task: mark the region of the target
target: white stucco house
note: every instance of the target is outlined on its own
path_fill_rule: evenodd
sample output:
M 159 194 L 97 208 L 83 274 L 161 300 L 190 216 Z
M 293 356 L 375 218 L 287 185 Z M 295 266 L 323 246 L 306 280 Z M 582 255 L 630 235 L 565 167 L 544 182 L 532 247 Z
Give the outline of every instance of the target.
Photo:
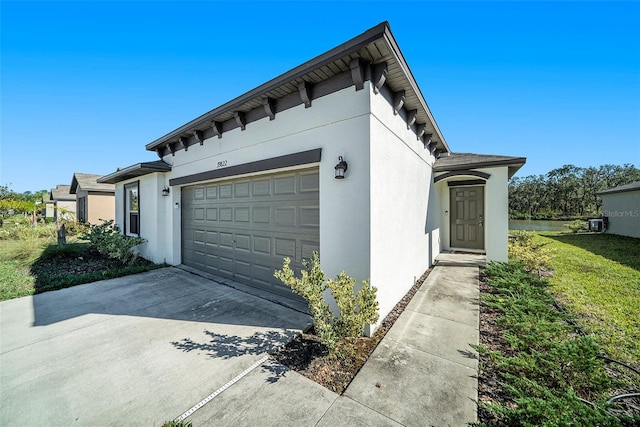
M 508 207 L 508 180 L 526 161 L 522 157 L 452 154 L 386 21 L 339 46 L 210 111 L 146 145 L 146 149 L 157 152 L 159 161 L 134 164 L 100 178 L 98 182 L 116 184 L 116 221 L 126 234 L 141 236 L 148 241 L 140 247 L 141 254 L 150 260 L 189 267 L 290 298 L 292 294 L 272 276 L 285 257 L 291 257 L 294 269 L 318 250 L 323 271 L 331 278 L 343 270 L 359 280 L 368 279 L 378 288 L 381 320 L 387 314 L 444 249 L 486 253 L 488 259 L 507 261 Z
M 637 181 L 602 191 L 597 193 L 602 199 L 603 218 L 606 218 L 606 227 L 605 231 L 608 233 L 632 237 L 636 238 L 640 238 L 640 181 Z

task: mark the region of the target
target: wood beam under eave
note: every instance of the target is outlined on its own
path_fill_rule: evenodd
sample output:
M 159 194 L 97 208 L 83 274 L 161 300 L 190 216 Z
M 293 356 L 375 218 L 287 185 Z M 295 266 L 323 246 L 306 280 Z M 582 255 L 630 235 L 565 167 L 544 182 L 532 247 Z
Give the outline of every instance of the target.
M 416 131 L 417 139 L 420 140 L 424 134 L 426 129 L 426 125 L 425 123 L 421 123 L 416 125 Z
M 241 129 L 243 132 L 246 128 L 246 115 L 245 113 L 240 111 L 236 111 L 234 114 L 235 120 L 238 125 Z
M 176 147 L 176 143 L 170 143 L 167 145 L 173 157 L 174 155 L 175 157 Z
M 204 139 L 203 131 L 199 130 L 194 130 L 193 133 L 194 137 L 199 144 L 202 145 L 203 145 Z
M 161 159 L 163 158 L 164 148 L 162 147 L 158 147 L 156 150 L 156 152 L 159 158 Z
M 415 122 L 417 118 L 417 110 L 412 110 L 408 112 L 407 119 L 407 129 L 411 129 L 410 128 Z
M 400 90 L 402 91 L 394 92 L 393 97 L 393 101 L 394 115 L 397 115 L 402 108 L 404 104 L 405 100 L 405 90 Z
M 265 112 L 270 119 L 270 120 L 274 120 L 275 118 L 276 110 L 275 105 L 276 107 L 276 100 L 272 98 L 266 98 L 263 100 L 263 104 L 265 111 Z
M 311 86 L 308 82 L 304 81 L 303 81 L 298 84 L 298 89 L 301 99 L 305 105 L 305 109 L 311 107 L 312 103 L 311 92 Z
M 351 74 L 353 83 L 355 85 L 356 91 L 363 89 L 364 85 L 365 77 L 365 67 L 363 61 L 359 58 L 355 58 L 350 61 Z
M 188 151 L 188 139 L 185 137 L 179 137 L 178 140 L 179 143 L 184 147 L 185 151 Z
M 222 127 L 222 123 L 220 122 L 215 121 L 213 122 L 212 123 L 212 129 L 215 135 L 217 135 L 219 139 L 222 138 L 222 132 L 223 134 Z
M 430 152 L 430 153 L 435 155 L 435 153 L 437 146 L 437 142 L 433 141 L 429 143 L 428 148 Z
M 383 63 L 379 63 L 374 65 L 373 70 L 373 89 L 375 94 L 378 94 L 381 88 L 384 84 L 386 80 L 387 72 L 387 65 L 384 61 Z
M 429 133 L 425 133 L 423 139 L 423 144 L 426 146 L 430 145 L 432 142 L 432 140 L 433 134 Z

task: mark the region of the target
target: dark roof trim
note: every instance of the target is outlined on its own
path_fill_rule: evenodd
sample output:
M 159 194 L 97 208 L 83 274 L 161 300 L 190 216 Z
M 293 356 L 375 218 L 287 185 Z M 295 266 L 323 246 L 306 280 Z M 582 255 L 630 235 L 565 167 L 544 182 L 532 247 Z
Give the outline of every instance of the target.
M 526 158 L 522 157 L 514 157 L 506 160 L 484 161 L 473 163 L 462 164 L 454 165 L 438 165 L 434 166 L 434 172 L 448 171 L 457 170 L 465 170 L 471 167 L 474 168 L 486 168 L 500 166 L 523 166 L 526 162 Z
M 180 137 L 191 133 L 204 127 L 219 126 L 216 122 L 220 116 L 228 112 L 239 111 L 242 106 L 254 100 L 261 100 L 271 92 L 285 85 L 294 83 L 301 80 L 318 69 L 350 56 L 355 55 L 360 56 L 359 51 L 377 41 L 383 40 L 393 54 L 393 59 L 402 70 L 410 91 L 414 92 L 422 110 L 434 129 L 434 140 L 438 140 L 446 152 L 450 150 L 401 52 L 391 32 L 388 22 L 385 21 L 370 29 L 358 36 L 322 54 L 236 98 L 204 114 L 146 145 L 146 149 L 152 151 L 158 151 L 160 156 L 165 155 L 165 147 L 178 141 Z M 367 71 L 367 79 L 371 78 L 371 73 Z M 278 100 L 271 100 L 277 104 Z
M 243 164 L 209 171 L 177 178 L 172 179 L 168 182 L 172 186 L 189 184 L 240 175 L 284 168 L 321 162 L 321 148 L 307 151 Z
M 104 176 L 97 180 L 98 183 L 105 183 L 112 184 L 156 172 L 167 172 L 171 171 L 171 166 L 164 161 L 158 160 L 160 161 L 138 163 L 122 169 L 118 169 L 117 171 L 105 176 Z
M 638 182 L 634 182 L 609 189 L 601 191 L 596 193 L 596 195 L 604 195 L 609 194 L 620 193 L 625 192 L 640 191 L 640 181 L 636 181 Z
M 445 173 L 434 178 L 434 184 L 442 180 L 447 179 L 452 177 L 467 176 L 473 176 L 487 180 L 489 179 L 491 175 L 487 173 L 478 171 L 470 170 L 461 170 L 457 171 L 453 171 Z

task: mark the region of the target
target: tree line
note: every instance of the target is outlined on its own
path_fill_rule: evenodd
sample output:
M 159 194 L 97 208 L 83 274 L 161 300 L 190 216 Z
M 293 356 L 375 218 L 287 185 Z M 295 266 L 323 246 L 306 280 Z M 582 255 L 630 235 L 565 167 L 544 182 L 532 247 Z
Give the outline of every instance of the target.
M 18 193 L 12 190 L 9 185 L 0 185 L 0 217 L 15 214 L 21 214 L 32 213 L 41 208 L 44 208 L 43 200 L 48 200 L 49 195 L 47 190 L 42 190 L 35 192 L 27 191 L 22 193 Z
M 509 214 L 512 219 L 545 219 L 558 218 L 593 217 L 600 216 L 602 212 L 602 200 L 596 193 L 608 189 L 633 182 L 640 181 L 640 169 L 631 164 L 615 165 L 607 164 L 597 167 L 589 167 L 585 168 L 572 165 L 567 165 L 554 169 L 544 175 L 532 175 L 524 177 L 512 177 L 509 182 Z

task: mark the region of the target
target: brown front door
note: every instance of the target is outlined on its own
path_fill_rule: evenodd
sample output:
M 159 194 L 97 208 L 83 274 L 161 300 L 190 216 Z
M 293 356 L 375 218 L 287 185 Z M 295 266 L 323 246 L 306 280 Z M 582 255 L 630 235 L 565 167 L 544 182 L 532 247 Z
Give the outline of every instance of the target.
M 450 189 L 450 233 L 451 247 L 457 248 L 480 249 L 484 249 L 484 186 L 475 186 L 473 187 L 454 187 Z

